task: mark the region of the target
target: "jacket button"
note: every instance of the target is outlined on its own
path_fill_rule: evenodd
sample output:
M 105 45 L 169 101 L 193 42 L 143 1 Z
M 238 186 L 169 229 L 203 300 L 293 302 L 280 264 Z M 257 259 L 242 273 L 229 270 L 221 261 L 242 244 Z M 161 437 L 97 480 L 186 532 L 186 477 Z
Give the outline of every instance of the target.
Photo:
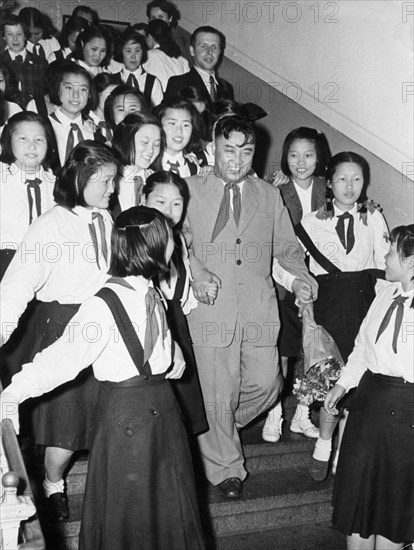
M 395 411 L 391 411 L 390 413 L 391 415 L 395 415 Z
M 236 263 L 237 265 L 241 265 L 242 261 L 241 260 L 237 260 Z
M 155 409 L 151 409 L 151 413 L 155 416 L 158 414 L 156 410 Z
M 239 237 L 236 241 L 236 244 L 241 244 L 241 240 Z
M 145 381 L 148 381 L 149 377 L 148 375 L 144 375 L 144 377 L 143 377 Z
M 128 436 L 132 436 L 133 434 L 133 430 L 130 428 L 126 428 L 126 433 Z

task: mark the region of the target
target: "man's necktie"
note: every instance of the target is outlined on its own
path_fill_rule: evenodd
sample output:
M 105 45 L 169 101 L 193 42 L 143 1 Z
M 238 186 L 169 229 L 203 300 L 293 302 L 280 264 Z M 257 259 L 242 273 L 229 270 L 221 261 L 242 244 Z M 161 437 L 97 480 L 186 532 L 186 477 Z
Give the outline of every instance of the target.
M 161 328 L 162 342 L 164 346 L 164 341 L 167 334 L 167 323 L 165 311 L 161 301 L 160 295 L 158 293 L 153 287 L 148 287 L 148 291 L 145 298 L 146 308 L 146 315 L 147 319 L 145 335 L 144 352 L 144 364 L 148 361 L 151 356 L 160 333 L 160 331 L 155 311 L 158 309 L 158 311 L 161 323 Z
M 338 217 L 338 221 L 336 226 L 336 230 L 341 243 L 346 250 L 347 255 L 353 248 L 355 243 L 354 228 L 354 217 L 348 212 L 346 212 Z M 348 227 L 347 232 L 346 243 L 345 240 L 345 229 L 344 227 L 345 223 L 345 219 L 349 219 Z
M 236 225 L 238 225 L 241 211 L 241 195 L 239 185 L 238 183 L 234 184 L 228 183 L 224 187 L 224 192 L 215 224 L 212 235 L 211 242 L 214 242 L 215 238 L 219 235 L 226 225 L 229 219 L 230 201 L 230 189 L 233 189 L 233 212 Z
M 37 178 L 32 179 L 34 180 L 26 179 L 27 189 L 28 202 L 29 206 L 29 224 L 31 224 L 33 220 L 33 198 L 31 193 L 31 189 L 35 190 L 34 191 L 36 208 L 37 217 L 41 216 L 41 193 L 40 189 L 41 179 Z
M 17 55 L 15 58 L 15 63 L 20 67 L 23 63 L 23 59 L 22 55 Z
M 394 353 L 397 353 L 397 342 L 399 333 L 401 328 L 404 310 L 404 303 L 408 298 L 400 295 L 393 299 L 393 301 L 391 305 L 387 311 L 379 327 L 377 335 L 375 342 L 376 343 L 389 324 L 394 311 L 397 307 L 397 310 L 395 320 L 393 338 L 392 342 L 392 346 Z
M 33 49 L 33 53 L 40 57 L 44 59 L 46 59 L 45 51 L 42 45 L 38 43 L 34 45 Z
M 108 248 L 106 240 L 105 226 L 102 214 L 93 211 L 92 216 L 92 222 L 89 226 L 89 229 L 94 248 L 96 261 L 98 267 L 100 270 L 99 256 L 100 258 L 100 247 L 104 258 L 106 263 L 108 262 Z M 93 223 L 96 218 L 97 220 L 100 233 L 101 241 L 101 248 L 99 245 L 96 230 L 94 223 Z
M 139 91 L 139 87 L 138 82 L 135 76 L 131 73 L 130 73 L 126 82 L 127 85 Z
M 169 171 L 175 173 L 179 175 L 179 165 L 180 167 L 178 160 L 177 162 L 173 162 L 169 160 L 167 160 L 167 164 L 170 166 Z
M 70 126 L 70 131 L 69 131 L 67 143 L 65 157 L 65 161 L 66 161 L 70 153 L 73 149 L 75 144 L 75 138 L 74 136 L 76 130 L 77 134 L 77 142 L 79 143 L 84 140 L 84 138 L 80 128 L 79 127 L 76 123 L 71 123 Z
M 215 80 L 213 76 L 211 75 L 209 79 L 210 88 L 209 91 L 211 99 L 213 102 L 216 101 L 217 97 L 217 92 Z

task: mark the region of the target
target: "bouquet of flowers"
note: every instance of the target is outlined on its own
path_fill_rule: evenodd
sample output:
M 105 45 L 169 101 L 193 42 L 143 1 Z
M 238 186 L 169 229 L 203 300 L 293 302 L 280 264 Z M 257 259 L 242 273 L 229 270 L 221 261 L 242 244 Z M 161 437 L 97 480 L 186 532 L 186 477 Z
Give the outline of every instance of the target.
M 303 341 L 304 363 L 304 376 L 296 379 L 293 389 L 293 393 L 303 403 L 309 405 L 316 401 L 323 401 L 328 392 L 339 378 L 343 364 L 344 364 L 339 351 L 333 339 L 324 328 L 316 324 L 313 318 L 306 308 L 303 314 Z

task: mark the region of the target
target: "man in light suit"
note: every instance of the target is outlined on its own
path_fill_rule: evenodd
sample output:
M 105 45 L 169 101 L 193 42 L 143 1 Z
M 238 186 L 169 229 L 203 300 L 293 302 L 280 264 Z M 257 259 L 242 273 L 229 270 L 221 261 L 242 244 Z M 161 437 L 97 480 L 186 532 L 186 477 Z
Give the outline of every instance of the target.
M 278 365 L 277 341 L 280 324 L 275 290 L 271 274 L 273 257 L 292 275 L 287 287 L 297 278 L 307 284 L 314 299 L 317 293 L 317 284 L 309 274 L 304 263 L 304 253 L 295 236 L 288 212 L 283 205 L 278 189 L 263 181 L 253 174 L 251 169 L 256 140 L 255 129 L 251 123 L 237 117 L 229 116 L 218 121 L 215 130 L 215 172 L 205 177 L 195 176 L 188 179 L 191 196 L 188 209 L 188 217 L 193 238 L 192 245 L 193 289 L 200 302 L 188 317 L 209 424 L 209 431 L 199 437 L 200 450 L 207 478 L 225 497 L 236 498 L 242 496 L 242 482 L 247 474 L 238 429 L 246 425 L 274 403 L 283 384 Z M 204 290 L 206 282 L 219 281 L 221 287 L 213 304 Z
M 190 54 L 194 60 L 194 64 L 190 71 L 182 75 L 170 77 L 164 96 L 167 97 L 177 96 L 182 89 L 189 86 L 197 88 L 200 92 L 202 96 L 206 97 L 209 104 L 218 99 L 234 99 L 234 93 L 232 85 L 217 75 L 215 70 L 220 60 L 225 48 L 225 38 L 223 34 L 215 28 L 207 26 L 203 26 L 196 29 L 190 38 Z

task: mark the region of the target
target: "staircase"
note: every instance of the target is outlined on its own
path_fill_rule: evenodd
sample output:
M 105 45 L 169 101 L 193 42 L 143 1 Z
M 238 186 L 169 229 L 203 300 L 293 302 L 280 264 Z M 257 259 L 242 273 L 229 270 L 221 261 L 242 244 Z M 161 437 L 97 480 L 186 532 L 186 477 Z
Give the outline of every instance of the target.
M 209 550 L 346 550 L 345 538 L 330 525 L 333 477 L 322 483 L 314 482 L 307 473 L 307 466 L 314 442 L 301 435 L 290 433 L 288 428 L 296 402 L 291 395 L 284 402 L 286 421 L 283 426 L 283 436 L 277 444 L 267 444 L 261 438 L 261 432 L 264 421 L 263 417 L 241 433 L 249 475 L 244 485 L 243 499 L 233 501 L 224 499 L 215 488 L 209 485 L 201 474 L 196 473 L 202 516 Z M 44 500 L 40 490 L 42 471 L 39 460 L 31 472 L 39 491 L 35 494 L 48 550 L 77 550 L 77 537 L 79 532 L 81 507 L 87 469 L 87 456 L 81 455 L 76 459 L 67 476 L 69 505 L 71 510 L 71 520 L 61 523 L 49 523 L 44 512 Z

